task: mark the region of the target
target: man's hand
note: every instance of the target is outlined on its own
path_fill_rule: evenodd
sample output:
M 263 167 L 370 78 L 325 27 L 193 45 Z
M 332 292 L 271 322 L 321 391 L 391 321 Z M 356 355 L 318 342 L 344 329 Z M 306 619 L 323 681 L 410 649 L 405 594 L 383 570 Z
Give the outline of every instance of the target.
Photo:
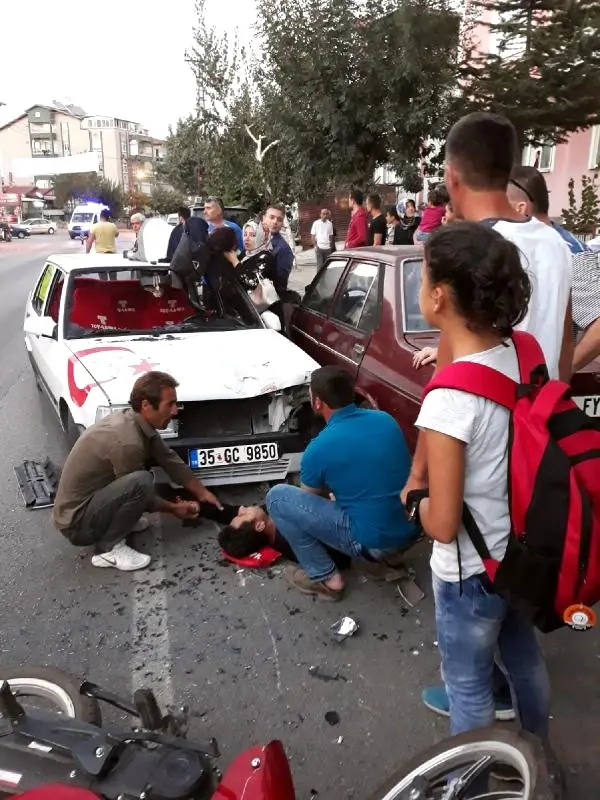
M 193 501 L 188 501 L 178 500 L 177 502 L 172 504 L 170 510 L 173 515 L 182 520 L 198 518 L 200 508 L 198 503 Z
M 402 490 L 400 496 L 401 501 L 404 506 L 406 506 L 408 492 L 414 490 L 419 489 L 423 489 L 427 488 L 427 480 L 421 479 L 411 473 L 408 479 L 406 484 Z
M 202 503 L 207 503 L 214 506 L 219 510 L 223 510 L 223 506 L 216 496 L 205 487 L 203 485 L 200 491 L 196 493 L 198 500 Z
M 437 359 L 438 352 L 436 347 L 424 347 L 423 349 L 413 354 L 413 367 L 417 369 L 428 364 L 434 363 Z

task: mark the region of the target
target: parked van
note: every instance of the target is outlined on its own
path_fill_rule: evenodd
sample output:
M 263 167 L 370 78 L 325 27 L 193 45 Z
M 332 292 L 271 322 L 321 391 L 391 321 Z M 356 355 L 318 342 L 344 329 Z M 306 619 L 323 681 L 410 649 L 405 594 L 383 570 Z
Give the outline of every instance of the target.
M 104 209 L 109 210 L 107 205 L 99 203 L 89 203 L 78 205 L 74 210 L 68 225 L 68 230 L 71 240 L 83 235 L 87 237 L 92 226 L 98 222 L 100 213 Z

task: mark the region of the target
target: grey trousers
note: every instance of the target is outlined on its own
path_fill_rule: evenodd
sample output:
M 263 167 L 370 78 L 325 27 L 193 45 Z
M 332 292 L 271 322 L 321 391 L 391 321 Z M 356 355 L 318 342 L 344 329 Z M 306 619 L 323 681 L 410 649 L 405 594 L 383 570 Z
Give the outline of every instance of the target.
M 70 528 L 62 532 L 74 546 L 88 546 L 95 545 L 98 552 L 106 552 L 129 535 L 132 529 L 144 512 L 152 509 L 154 501 L 154 476 L 148 471 L 138 471 L 122 477 L 97 492 L 89 502 L 79 520 Z
M 321 269 L 324 265 L 327 259 L 331 254 L 333 250 L 329 249 L 315 248 L 317 266 L 317 270 Z

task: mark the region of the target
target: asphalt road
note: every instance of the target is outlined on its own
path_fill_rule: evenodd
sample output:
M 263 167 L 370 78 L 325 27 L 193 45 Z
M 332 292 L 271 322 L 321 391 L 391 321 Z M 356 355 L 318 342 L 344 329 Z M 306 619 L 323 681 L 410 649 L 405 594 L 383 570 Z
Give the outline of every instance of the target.
M 299 799 L 305 800 L 316 790 L 321 800 L 364 798 L 411 755 L 444 736 L 448 726 L 425 709 L 419 701 L 421 688 L 439 677 L 427 564 L 427 549 L 423 544 L 410 559 L 428 596 L 415 610 L 406 608 L 392 584 L 376 584 L 352 575 L 348 597 L 339 605 L 314 602 L 287 589 L 277 567 L 266 573 L 240 571 L 220 561 L 212 524 L 187 530 L 170 521 L 154 520 L 151 532 L 139 537 L 139 547 L 154 556 L 151 569 L 133 575 L 91 568 L 88 554 L 73 548 L 52 529 L 48 511 L 26 512 L 20 499 L 12 467 L 24 459 L 50 456 L 61 464 L 66 453 L 57 421 L 32 379 L 21 334 L 25 298 L 49 253 L 82 249 L 62 234 L 0 245 L 0 317 L 2 440 L 0 451 L 0 578 L 3 588 L 0 621 L 1 664 L 51 664 L 126 693 L 141 685 L 151 685 L 165 701 L 188 702 L 197 713 L 193 731 L 199 736 L 216 736 L 222 748 L 224 766 L 245 747 L 272 738 L 282 738 L 291 761 Z M 600 637 L 597 631 L 578 635 L 564 630 L 543 639 L 554 686 L 553 741 L 567 768 L 573 798 L 596 798 L 600 779 Z M 356 617 L 361 627 L 358 634 L 341 645 L 329 639 L 329 626 L 343 613 Z M 258 494 L 255 490 L 238 491 L 236 497 L 248 503 Z M 337 711 L 340 723 L 332 727 L 324 720 L 327 711 Z M 322 677 L 308 671 L 317 665 Z

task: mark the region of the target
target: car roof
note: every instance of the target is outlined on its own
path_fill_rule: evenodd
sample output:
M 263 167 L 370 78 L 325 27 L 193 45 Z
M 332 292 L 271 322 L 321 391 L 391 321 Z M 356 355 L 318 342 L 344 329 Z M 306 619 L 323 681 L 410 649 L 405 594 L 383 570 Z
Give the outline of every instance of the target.
M 54 264 L 66 273 L 81 269 L 97 270 L 114 269 L 118 268 L 136 270 L 144 269 L 153 270 L 169 270 L 169 264 L 161 264 L 130 260 L 124 257 L 122 253 L 113 254 L 79 253 L 75 254 L 55 254 L 47 257 L 46 261 Z
M 422 258 L 423 252 L 423 245 L 385 245 L 387 246 L 366 247 L 335 251 L 330 258 L 339 258 L 344 257 L 359 258 L 362 260 L 373 260 L 395 266 L 400 265 L 404 259 L 411 258 Z

